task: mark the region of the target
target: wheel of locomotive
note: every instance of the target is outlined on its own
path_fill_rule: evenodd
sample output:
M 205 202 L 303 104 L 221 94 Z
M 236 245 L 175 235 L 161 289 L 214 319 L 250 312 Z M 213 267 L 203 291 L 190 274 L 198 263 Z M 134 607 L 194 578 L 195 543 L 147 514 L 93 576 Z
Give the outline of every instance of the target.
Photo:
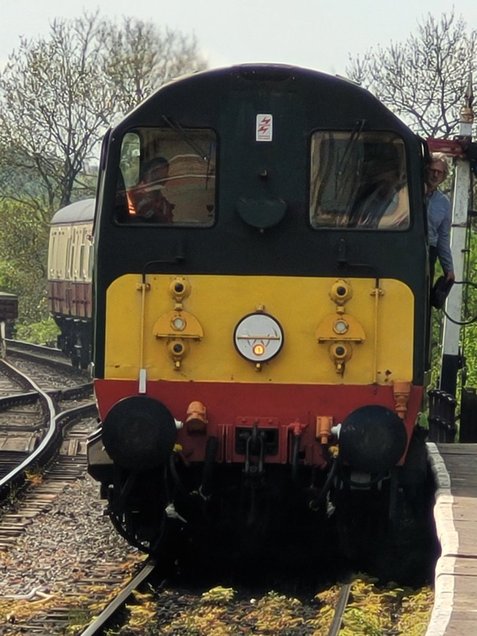
M 180 551 L 180 543 L 184 520 L 176 514 L 172 505 L 166 505 L 166 498 L 160 494 L 168 491 L 158 487 L 164 481 L 151 479 L 150 475 L 130 473 L 121 480 L 121 487 L 117 484 L 109 490 L 108 495 L 109 504 L 108 513 L 112 523 L 116 530 L 128 543 L 141 551 L 158 559 L 164 569 L 172 569 Z M 155 492 L 155 496 L 151 497 L 150 503 L 146 506 L 144 501 L 139 500 L 138 493 L 143 493 L 144 497 L 146 492 L 150 495 Z M 129 497 L 137 504 L 131 504 Z
M 387 573 L 387 577 L 402 581 L 410 585 L 421 585 L 433 579 L 433 568 L 439 549 L 434 527 L 433 511 L 434 499 L 433 495 L 434 487 L 427 460 L 426 441 L 426 431 L 416 426 L 413 433 L 404 465 L 395 470 L 390 507 L 390 527 L 383 555 L 393 555 L 389 563 L 391 570 Z
M 433 521 L 433 487 L 428 468 L 425 442 L 426 432 L 418 427 L 413 432 L 404 466 L 393 469 L 389 485 L 389 508 L 386 516 L 388 520 L 386 527 L 370 556 L 369 568 L 373 574 L 384 580 L 395 580 L 408 585 L 422 585 L 432 580 L 433 574 L 433 564 L 439 548 L 435 533 Z
M 421 513 L 425 505 L 427 496 L 428 468 L 427 454 L 426 445 L 427 431 L 420 427 L 416 427 L 413 432 L 409 445 L 405 463 L 399 470 L 399 483 L 404 490 L 409 503 L 413 508 L 417 515 Z
M 73 350 L 73 351 L 70 356 L 71 366 L 72 364 L 73 368 L 78 369 L 80 366 L 80 359 L 76 351 Z
M 339 554 L 352 562 L 353 566 L 359 569 L 367 569 L 369 562 L 373 561 L 377 546 L 387 531 L 387 515 L 389 496 L 389 482 L 377 479 L 365 489 L 356 486 L 348 475 L 344 475 L 344 479 L 340 480 L 338 489 L 333 492 L 333 504 L 335 508 L 333 518 L 339 545 Z
M 161 542 L 165 534 L 166 516 L 164 511 L 163 519 L 155 535 L 145 539 L 135 527 L 136 521 L 133 514 L 123 513 L 110 511 L 109 514 L 111 521 L 117 532 L 130 544 L 146 554 L 155 555 Z
M 80 368 L 84 370 L 88 368 L 91 360 L 91 353 L 90 348 L 91 350 L 90 344 L 88 340 L 85 336 L 81 336 L 81 347 L 79 353 L 79 364 Z

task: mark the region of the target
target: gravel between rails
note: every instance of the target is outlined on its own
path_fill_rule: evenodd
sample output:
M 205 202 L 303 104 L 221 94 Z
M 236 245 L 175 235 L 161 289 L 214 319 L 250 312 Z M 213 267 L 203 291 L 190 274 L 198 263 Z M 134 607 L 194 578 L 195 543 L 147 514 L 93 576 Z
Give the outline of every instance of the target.
M 103 504 L 99 498 L 98 485 L 87 475 L 83 478 L 66 484 L 62 491 L 33 518 L 12 548 L 0 551 L 0 635 L 29 634 L 21 628 L 32 618 L 50 608 L 70 608 L 72 612 L 88 612 L 88 600 L 98 587 L 110 586 L 112 593 L 117 583 L 128 580 L 138 562 L 144 559 L 144 555 L 127 545 L 125 541 L 115 533 L 108 518 L 103 515 Z M 61 630 L 49 634 L 59 633 L 67 633 Z M 0 510 L 0 521 L 4 511 Z M 13 512 L 10 505 L 8 513 Z

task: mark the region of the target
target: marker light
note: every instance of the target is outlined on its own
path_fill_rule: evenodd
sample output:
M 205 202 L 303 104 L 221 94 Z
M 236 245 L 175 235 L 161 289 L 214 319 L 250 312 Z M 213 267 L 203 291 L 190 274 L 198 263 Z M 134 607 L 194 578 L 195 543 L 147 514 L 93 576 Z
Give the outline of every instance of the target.
M 262 356 L 265 354 L 266 350 L 265 346 L 263 344 L 259 343 L 257 343 L 252 348 L 254 355 L 258 356 Z
M 283 345 L 284 337 L 282 329 L 278 321 L 269 315 L 260 312 L 247 315 L 237 324 L 234 333 L 234 343 L 237 350 L 244 358 L 252 362 L 265 362 L 271 359 L 278 354 Z
M 171 324 L 172 328 L 176 331 L 182 331 L 184 330 L 186 326 L 186 322 L 183 317 L 179 316 L 176 316 L 172 319 Z
M 334 327 L 334 331 L 338 334 L 343 334 L 347 332 L 348 330 L 348 323 L 343 319 L 337 319 L 335 323 L 333 329 Z

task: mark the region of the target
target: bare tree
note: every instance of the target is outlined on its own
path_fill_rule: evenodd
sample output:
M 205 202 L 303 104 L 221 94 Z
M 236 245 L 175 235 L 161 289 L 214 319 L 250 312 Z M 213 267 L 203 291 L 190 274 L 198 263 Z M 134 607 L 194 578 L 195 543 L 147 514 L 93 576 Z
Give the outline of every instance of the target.
M 52 211 L 94 191 L 95 177 L 87 174 L 87 168 L 98 155 L 99 141 L 116 114 L 126 112 L 166 80 L 178 74 L 204 67 L 205 63 L 199 58 L 196 41 L 166 29 L 163 33 L 152 24 L 124 17 L 122 27 L 101 19 L 97 13 L 69 21 L 57 20 L 52 23 L 49 37 L 34 41 L 22 40 L 19 49 L 13 52 L 0 78 L 0 142 L 3 158 L 0 173 L 0 184 L 3 197 L 30 205 L 33 210 L 49 219 Z
M 102 38 L 106 53 L 103 70 L 111 85 L 111 90 L 116 96 L 115 102 L 122 112 L 127 112 L 167 81 L 187 72 L 193 72 L 206 68 L 206 62 L 199 54 L 195 37 L 187 37 L 168 28 L 161 29 L 153 24 L 130 18 L 124 18 L 121 26 L 105 22 L 102 26 Z
M 2 175 L 15 178 L 3 179 L 2 196 L 28 204 L 36 211 L 44 211 L 47 215 L 52 209 L 69 203 L 74 186 L 81 188 L 81 184 L 77 181 L 86 160 L 91 158 L 91 153 L 104 129 L 112 109 L 106 88 L 97 70 L 101 60 L 101 52 L 97 37 L 96 16 L 66 22 L 57 20 L 52 24 L 49 38 L 31 42 L 23 39 L 18 50 L 13 52 L 0 79 L 0 142 L 8 156 L 8 172 Z M 23 187 L 18 188 L 18 179 L 23 180 Z
M 125 113 L 165 81 L 177 75 L 203 68 L 206 63 L 198 56 L 196 40 L 168 30 L 161 31 L 151 24 L 124 17 L 122 25 L 112 24 L 97 13 L 72 20 L 56 20 L 51 24 L 49 36 L 33 41 L 22 39 L 19 48 L 12 53 L 0 76 L 0 253 L 0 285 L 19 293 L 22 316 L 31 320 L 46 314 L 44 299 L 48 224 L 54 211 L 74 200 L 94 195 L 96 182 L 95 168 L 98 159 L 100 140 L 118 113 Z
M 404 43 L 392 43 L 388 46 L 369 50 L 362 56 L 350 57 L 350 64 L 347 70 L 348 77 L 367 88 L 417 132 L 426 137 L 436 136 L 447 137 L 457 133 L 460 108 L 472 73 L 476 77 L 477 59 L 477 31 L 468 29 L 463 17 L 456 17 L 453 11 L 436 18 L 429 14 L 423 24 L 418 25 L 417 35 L 411 35 Z

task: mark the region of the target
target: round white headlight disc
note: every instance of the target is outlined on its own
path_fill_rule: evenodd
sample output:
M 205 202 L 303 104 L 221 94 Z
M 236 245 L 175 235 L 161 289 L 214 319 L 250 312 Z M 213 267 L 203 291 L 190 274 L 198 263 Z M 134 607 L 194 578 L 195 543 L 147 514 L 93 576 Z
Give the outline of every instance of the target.
M 283 331 L 278 321 L 268 314 L 260 313 L 254 313 L 246 316 L 237 324 L 234 334 L 234 343 L 237 350 L 244 358 L 252 362 L 259 363 L 268 361 L 277 355 L 283 346 L 284 336 Z

